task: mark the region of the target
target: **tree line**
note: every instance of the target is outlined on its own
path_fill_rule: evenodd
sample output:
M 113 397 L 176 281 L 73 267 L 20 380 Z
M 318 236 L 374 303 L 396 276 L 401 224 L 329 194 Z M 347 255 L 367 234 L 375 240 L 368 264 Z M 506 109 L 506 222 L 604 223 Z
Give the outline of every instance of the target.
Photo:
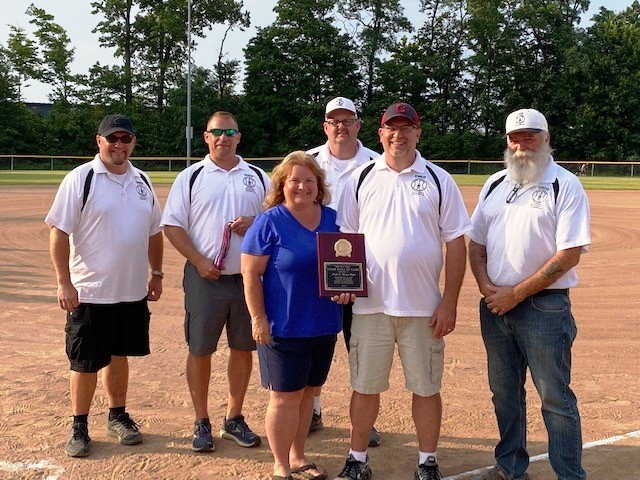
M 546 114 L 559 159 L 636 161 L 640 160 L 640 5 L 637 0 L 619 14 L 602 7 L 587 28 L 580 25 L 581 16 L 588 10 L 589 0 L 420 0 L 420 15 L 408 20 L 400 0 L 279 0 L 275 7 L 276 19 L 271 25 L 259 29 L 244 50 L 244 59 L 229 59 L 223 51 L 228 31 L 247 28 L 252 20 L 240 0 L 192 0 L 192 48 L 215 23 L 225 25 L 217 60 L 210 65 L 191 65 L 191 93 L 194 157 L 206 151 L 200 134 L 211 112 L 225 109 L 238 115 L 243 138 L 239 152 L 246 156 L 281 156 L 294 149 L 309 148 L 325 141 L 321 126 L 325 102 L 338 94 L 356 100 L 364 123 L 360 136 L 366 145 L 377 148 L 377 128 L 381 112 L 393 101 L 406 101 L 415 106 L 423 121 L 422 152 L 431 159 L 499 158 L 504 145 L 504 119 L 510 111 L 524 107 L 535 107 Z M 96 151 L 93 135 L 100 118 L 107 113 L 128 113 L 138 131 L 137 155 L 186 155 L 185 139 L 187 82 L 185 67 L 188 53 L 187 0 L 104 0 L 91 3 L 101 46 L 113 48 L 116 65 L 94 64 L 87 73 L 73 73 L 70 66 L 74 58 L 73 42 L 51 14 L 33 4 L 27 10 L 33 33 L 12 25 L 6 44 L 0 44 L 0 153 L 53 154 L 91 154 Z M 34 79 L 51 85 L 51 110 L 45 117 L 31 112 L 22 101 L 21 87 Z

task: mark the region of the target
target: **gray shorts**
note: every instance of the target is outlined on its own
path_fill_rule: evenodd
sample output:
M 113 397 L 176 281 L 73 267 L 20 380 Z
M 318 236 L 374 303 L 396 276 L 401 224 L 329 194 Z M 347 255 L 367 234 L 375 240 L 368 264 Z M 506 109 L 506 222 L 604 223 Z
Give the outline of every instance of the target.
M 244 297 L 242 275 L 223 275 L 217 280 L 210 280 L 202 278 L 193 264 L 187 262 L 184 269 L 183 286 L 185 294 L 185 320 L 184 324 L 185 338 L 191 354 L 198 356 L 210 355 L 215 352 L 224 327 L 226 326 L 227 339 L 229 347 L 237 350 L 252 351 L 257 348 L 252 336 L 251 321 Z

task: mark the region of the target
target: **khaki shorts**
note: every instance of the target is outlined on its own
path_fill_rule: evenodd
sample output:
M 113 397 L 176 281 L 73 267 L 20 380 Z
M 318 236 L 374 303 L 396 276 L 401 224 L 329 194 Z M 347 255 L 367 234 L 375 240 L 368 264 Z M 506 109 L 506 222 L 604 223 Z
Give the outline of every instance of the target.
M 351 385 L 354 391 L 364 394 L 377 394 L 389 389 L 389 377 L 392 365 L 396 342 L 403 367 L 406 388 L 417 395 L 426 397 L 434 395 L 440 391 L 444 366 L 444 339 L 433 339 L 433 328 L 428 325 L 432 317 L 395 317 L 380 313 L 378 314 L 354 314 L 351 333 L 349 359 L 350 367 Z

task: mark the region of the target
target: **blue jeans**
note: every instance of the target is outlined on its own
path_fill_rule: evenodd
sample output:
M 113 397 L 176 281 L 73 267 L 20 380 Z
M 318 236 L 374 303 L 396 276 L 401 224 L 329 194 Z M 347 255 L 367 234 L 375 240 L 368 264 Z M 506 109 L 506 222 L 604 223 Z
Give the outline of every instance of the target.
M 480 303 L 481 330 L 488 357 L 488 374 L 501 439 L 495 449 L 496 465 L 511 479 L 516 479 L 524 475 L 529 465 L 529 457 L 526 447 L 526 368 L 530 369 L 533 381 L 542 401 L 542 412 L 549 439 L 548 451 L 551 465 L 559 479 L 586 479 L 586 474 L 581 465 L 582 449 L 582 439 L 580 419 L 575 395 L 570 388 L 571 360 L 571 347 L 577 332 L 568 295 L 543 291 L 524 300 L 505 315 L 499 316 L 492 313 L 482 299 Z

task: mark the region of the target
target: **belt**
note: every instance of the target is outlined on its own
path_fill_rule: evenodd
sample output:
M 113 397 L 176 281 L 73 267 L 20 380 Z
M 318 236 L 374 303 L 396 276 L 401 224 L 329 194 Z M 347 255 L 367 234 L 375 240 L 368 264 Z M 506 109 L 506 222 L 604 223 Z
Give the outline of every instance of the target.
M 533 296 L 545 296 L 553 294 L 560 294 L 568 296 L 569 294 L 569 289 L 544 289 L 532 295 Z

